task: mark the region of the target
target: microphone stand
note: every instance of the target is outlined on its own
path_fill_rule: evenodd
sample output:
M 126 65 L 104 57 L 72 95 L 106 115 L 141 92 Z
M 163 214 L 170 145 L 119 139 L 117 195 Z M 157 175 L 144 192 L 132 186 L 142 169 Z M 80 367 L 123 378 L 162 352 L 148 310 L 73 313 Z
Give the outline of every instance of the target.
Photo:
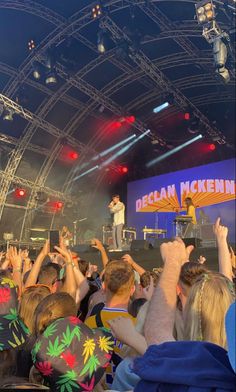
M 87 220 L 87 218 L 81 218 L 83 219 L 78 219 L 74 221 L 73 222 L 73 246 L 76 246 L 77 244 L 77 223 L 80 222 Z
M 158 212 L 163 209 L 167 207 L 169 205 L 171 205 L 171 203 L 169 202 L 163 206 L 159 207 L 154 211 L 155 215 L 155 222 L 154 226 L 156 226 L 153 228 L 158 229 L 159 224 L 157 223 L 159 223 L 158 220 L 159 220 L 158 216 Z

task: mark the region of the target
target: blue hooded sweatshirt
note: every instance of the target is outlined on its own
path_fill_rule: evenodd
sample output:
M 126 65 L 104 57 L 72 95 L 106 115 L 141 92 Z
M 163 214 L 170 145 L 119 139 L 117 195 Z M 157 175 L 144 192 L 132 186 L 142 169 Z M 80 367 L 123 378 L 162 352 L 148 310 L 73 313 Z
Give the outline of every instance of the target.
M 194 342 L 169 342 L 159 345 L 154 345 L 149 347 L 143 357 L 139 358 L 134 361 L 134 372 L 142 379 L 135 388 L 135 392 L 236 392 L 236 376 L 232 369 L 226 352 L 223 348 L 213 344 L 205 342 Z

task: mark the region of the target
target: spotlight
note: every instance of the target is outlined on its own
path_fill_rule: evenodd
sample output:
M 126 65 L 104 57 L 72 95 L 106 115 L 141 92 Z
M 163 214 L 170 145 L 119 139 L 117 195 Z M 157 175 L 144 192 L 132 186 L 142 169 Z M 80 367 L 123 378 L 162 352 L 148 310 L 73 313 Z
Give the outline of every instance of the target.
M 147 169 L 148 168 L 162 161 L 172 155 L 186 147 L 191 144 L 197 141 L 203 137 L 201 134 L 200 134 L 184 143 L 181 145 L 172 149 L 172 150 L 167 152 L 160 156 L 150 161 L 146 164 Z
M 36 48 L 34 47 L 36 46 L 34 41 L 32 38 L 28 43 L 28 47 L 29 51 L 31 51 Z
M 158 113 L 165 109 L 165 108 L 169 107 L 169 102 L 164 102 L 164 103 L 158 106 L 153 109 L 153 113 L 157 114 Z
M 190 117 L 190 113 L 189 112 L 185 112 L 184 115 L 184 119 L 187 121 L 189 121 L 191 116 Z
M 217 74 L 227 83 L 230 81 L 230 77 L 228 69 L 225 66 L 227 59 L 227 48 L 221 37 L 218 37 L 214 40 L 213 45 L 213 52 L 215 65 Z
M 26 190 L 22 188 L 16 188 L 14 192 L 15 197 L 18 198 L 22 198 L 26 196 Z
M 215 18 L 215 12 L 213 2 L 208 0 L 202 0 L 204 1 L 200 1 L 196 4 L 195 5 L 197 18 L 199 24 L 204 25 L 214 20 Z
M 101 16 L 102 14 L 102 9 L 100 4 L 95 5 L 92 9 L 92 18 L 95 19 Z
M 45 81 L 46 84 L 53 84 L 57 83 L 57 75 L 55 70 L 56 58 L 56 49 L 53 47 L 52 47 L 48 50 L 45 64 L 45 65 L 48 70 Z
M 39 80 L 41 78 L 43 70 L 42 66 L 39 62 L 35 61 L 37 62 L 34 62 L 33 67 L 33 77 L 37 80 Z
M 8 121 L 13 121 L 13 119 L 14 111 L 12 109 L 8 108 L 4 108 L 2 115 L 3 120 Z
M 121 128 L 122 124 L 122 122 L 120 121 L 116 121 L 112 123 L 111 128 L 113 129 L 117 129 Z
M 123 174 L 127 174 L 128 172 L 128 167 L 124 166 L 121 166 L 119 169 L 119 171 Z
M 138 142 L 142 139 L 148 134 L 151 132 L 149 128 L 148 130 L 147 130 L 128 144 L 126 145 L 117 152 L 111 156 L 105 161 L 100 165 L 100 168 L 102 168 L 106 166 L 115 160 L 115 159 L 124 154 L 130 149 Z
M 57 82 L 57 76 L 55 70 L 51 69 L 53 70 L 49 71 L 47 75 L 46 74 L 45 83 L 48 84 L 56 84 Z
M 72 160 L 77 160 L 79 156 L 80 155 L 76 152 L 74 151 L 70 151 L 72 152 L 69 152 L 69 158 Z
M 106 31 L 104 30 L 100 30 L 98 31 L 97 40 L 97 48 L 99 53 L 104 54 L 108 48 L 108 35 Z
M 213 143 L 209 145 L 209 149 L 210 151 L 214 151 L 216 148 L 215 143 L 214 145 Z
M 136 119 L 135 116 L 131 115 L 131 116 L 126 117 L 126 121 L 131 124 L 134 123 L 135 123 Z
M 64 205 L 64 203 L 60 201 L 56 201 L 54 204 L 55 210 L 56 210 L 60 211 L 63 207 Z

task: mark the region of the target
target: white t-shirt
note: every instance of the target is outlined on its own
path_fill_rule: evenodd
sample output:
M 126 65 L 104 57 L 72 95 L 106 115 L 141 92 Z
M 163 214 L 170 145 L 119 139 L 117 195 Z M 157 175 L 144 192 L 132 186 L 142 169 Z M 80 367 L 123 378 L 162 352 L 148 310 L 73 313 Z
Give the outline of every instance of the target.
M 120 224 L 124 224 L 125 222 L 125 207 L 124 203 L 123 203 L 119 201 L 114 207 L 110 208 L 110 212 L 114 214 L 113 219 L 113 226 L 119 225 Z

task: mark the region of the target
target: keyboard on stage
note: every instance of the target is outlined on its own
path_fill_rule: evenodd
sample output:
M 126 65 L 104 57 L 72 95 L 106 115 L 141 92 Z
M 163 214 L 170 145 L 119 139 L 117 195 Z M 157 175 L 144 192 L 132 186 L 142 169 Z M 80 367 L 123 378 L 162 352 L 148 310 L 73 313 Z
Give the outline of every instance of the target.
M 162 235 L 164 239 L 165 238 L 167 231 L 167 230 L 162 229 L 158 229 L 148 228 L 145 226 L 142 231 L 143 231 L 144 235 L 144 240 L 146 240 L 148 234 L 149 235 L 156 235 L 158 237 L 160 235 Z
M 145 232 L 148 233 L 163 234 L 164 234 L 168 231 L 167 230 L 161 229 L 159 229 L 145 228 L 142 230 L 145 234 Z
M 186 215 L 179 215 L 175 218 L 174 222 L 185 223 L 190 223 L 192 220 L 192 216 Z

